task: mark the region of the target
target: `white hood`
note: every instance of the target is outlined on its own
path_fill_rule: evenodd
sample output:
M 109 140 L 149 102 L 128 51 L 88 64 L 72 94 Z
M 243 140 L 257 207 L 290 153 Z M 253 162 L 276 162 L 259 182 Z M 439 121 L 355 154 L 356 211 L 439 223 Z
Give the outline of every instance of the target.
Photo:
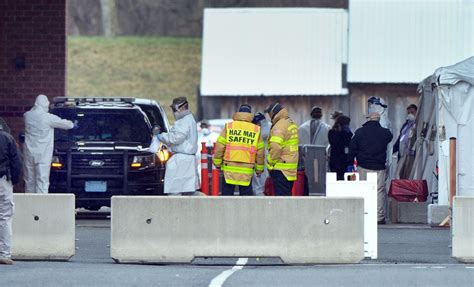
M 35 101 L 34 108 L 35 109 L 40 109 L 43 111 L 47 112 L 49 108 L 50 103 L 48 99 L 45 95 L 41 94 L 39 95 L 38 95 Z

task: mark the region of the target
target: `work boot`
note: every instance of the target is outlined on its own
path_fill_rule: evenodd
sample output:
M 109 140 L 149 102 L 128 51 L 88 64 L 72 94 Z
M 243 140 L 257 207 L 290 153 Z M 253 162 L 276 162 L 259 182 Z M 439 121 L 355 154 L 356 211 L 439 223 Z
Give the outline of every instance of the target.
M 378 225 L 382 225 L 386 224 L 386 222 L 385 218 L 383 219 L 378 221 Z
M 14 263 L 14 261 L 12 259 L 8 258 L 0 258 L 0 264 L 11 265 L 15 264 Z

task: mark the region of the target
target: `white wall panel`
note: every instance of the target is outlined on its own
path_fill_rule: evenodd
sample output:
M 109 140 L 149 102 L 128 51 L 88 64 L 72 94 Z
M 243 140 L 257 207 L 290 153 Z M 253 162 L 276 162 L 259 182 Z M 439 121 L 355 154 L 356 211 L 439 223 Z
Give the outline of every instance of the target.
M 433 72 L 437 67 L 450 65 L 474 55 L 474 1 L 470 0 L 350 0 L 349 5 L 349 54 L 348 77 L 349 82 L 362 83 L 417 83 Z
M 342 9 L 330 9 L 262 8 L 260 9 L 205 9 L 204 20 L 201 91 L 203 96 L 222 95 L 335 95 L 347 94 L 347 89 L 342 88 L 342 64 L 347 60 L 347 12 Z

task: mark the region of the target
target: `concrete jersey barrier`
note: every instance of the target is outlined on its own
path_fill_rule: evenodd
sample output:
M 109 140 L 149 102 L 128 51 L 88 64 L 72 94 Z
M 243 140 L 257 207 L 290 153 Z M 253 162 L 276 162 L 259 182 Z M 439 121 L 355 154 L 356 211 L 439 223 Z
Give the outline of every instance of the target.
M 474 197 L 460 196 L 455 196 L 453 202 L 453 215 L 452 220 L 453 224 L 452 229 L 452 256 L 461 262 L 468 263 L 474 263 Z
M 359 263 L 364 257 L 364 204 L 362 198 L 278 197 L 112 197 L 111 232 L 111 256 L 118 263 L 183 263 L 190 262 L 196 257 L 280 257 L 285 263 L 294 264 L 343 263 Z
M 12 227 L 13 231 L 12 242 L 12 258 L 16 259 L 31 260 L 67 260 L 75 254 L 75 196 L 72 194 L 14 194 L 15 209 Z

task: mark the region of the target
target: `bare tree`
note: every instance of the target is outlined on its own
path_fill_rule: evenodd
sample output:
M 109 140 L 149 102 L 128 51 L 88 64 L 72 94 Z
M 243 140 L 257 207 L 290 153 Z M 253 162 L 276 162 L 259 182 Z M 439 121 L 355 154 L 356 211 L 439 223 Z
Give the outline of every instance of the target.
M 204 8 L 211 7 L 223 8 L 230 7 L 313 7 L 348 8 L 348 0 L 67 0 L 69 6 L 69 32 L 74 32 L 85 35 L 103 34 L 107 36 L 122 35 L 146 35 L 169 36 L 201 36 L 203 12 Z
M 107 37 L 115 36 L 117 33 L 117 13 L 116 4 L 115 0 L 100 0 L 101 11 L 102 19 L 102 23 L 104 34 Z

